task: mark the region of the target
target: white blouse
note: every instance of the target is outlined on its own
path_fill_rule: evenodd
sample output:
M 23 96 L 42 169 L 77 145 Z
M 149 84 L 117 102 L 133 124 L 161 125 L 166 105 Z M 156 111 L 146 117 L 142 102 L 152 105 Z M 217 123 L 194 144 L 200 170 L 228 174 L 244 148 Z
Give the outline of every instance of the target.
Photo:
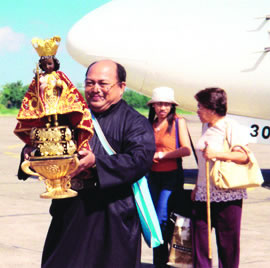
M 231 146 L 238 144 L 241 145 L 247 145 L 248 138 L 245 131 L 243 129 L 237 122 L 231 119 L 225 117 L 218 121 L 214 126 L 208 127 L 208 124 L 203 124 L 202 134 L 196 146 L 196 152 L 198 159 L 198 168 L 197 189 L 195 197 L 195 201 L 206 201 L 207 192 L 206 191 L 206 170 L 205 166 L 206 162 L 202 151 L 205 147 L 205 142 L 207 142 L 209 147 L 217 151 L 223 151 L 224 141 L 227 133 L 227 138 L 230 145 Z M 233 189 L 225 190 L 216 188 L 210 180 L 210 198 L 211 202 L 223 202 L 247 198 L 247 193 L 245 189 Z M 210 161 L 210 171 L 213 165 L 213 161 Z

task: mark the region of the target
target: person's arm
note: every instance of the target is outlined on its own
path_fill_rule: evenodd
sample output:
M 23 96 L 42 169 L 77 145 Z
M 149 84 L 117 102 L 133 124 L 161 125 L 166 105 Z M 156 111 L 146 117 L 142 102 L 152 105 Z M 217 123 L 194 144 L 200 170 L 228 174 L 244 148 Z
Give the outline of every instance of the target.
M 124 130 L 122 134 L 122 138 L 121 152 L 114 155 L 96 155 L 96 167 L 100 188 L 106 188 L 126 184 L 131 184 L 133 183 L 145 175 L 150 169 L 152 165 L 152 161 L 155 150 L 155 140 L 153 130 L 148 120 L 141 116 L 138 116 L 134 118 L 124 118 L 126 119 Z
M 77 169 L 72 173 L 68 175 L 72 178 L 73 178 L 80 174 L 80 173 L 90 169 L 91 168 L 95 165 L 95 156 L 93 152 L 88 150 L 83 150 L 78 152 L 79 161 L 79 165 Z
M 191 154 L 191 149 L 190 140 L 189 138 L 187 126 L 184 118 L 179 118 L 178 122 L 179 126 L 179 128 L 178 126 L 179 132 L 180 148 L 176 149 L 172 151 L 162 152 L 156 152 L 154 156 L 154 160 L 169 159 L 173 159 L 188 156 Z
M 32 146 L 27 144 L 27 146 L 26 144 L 22 151 L 24 156 L 24 159 L 28 160 L 31 154 L 36 148 Z
M 98 184 L 100 188 L 106 188 L 126 184 L 131 184 L 146 174 L 149 170 L 152 164 L 152 161 L 155 150 L 155 141 L 152 127 L 148 121 L 140 115 L 134 118 L 124 118 L 125 122 L 125 126 L 122 135 L 119 140 L 119 147 L 122 148 L 120 152 L 113 155 L 104 154 L 99 152 L 94 154 L 91 152 L 87 152 L 80 160 L 80 164 L 78 170 L 70 176 L 75 176 L 82 171 L 86 170 L 94 166 L 98 176 Z M 112 127 L 120 127 L 120 124 Z M 106 132 L 103 133 L 106 137 Z
M 212 149 L 206 143 L 206 147 L 203 152 L 203 156 L 204 156 L 206 160 L 215 160 L 213 159 L 224 161 L 232 161 L 239 164 L 243 164 L 247 163 L 248 159 L 248 155 L 239 147 L 237 147 L 231 152 L 219 152 Z

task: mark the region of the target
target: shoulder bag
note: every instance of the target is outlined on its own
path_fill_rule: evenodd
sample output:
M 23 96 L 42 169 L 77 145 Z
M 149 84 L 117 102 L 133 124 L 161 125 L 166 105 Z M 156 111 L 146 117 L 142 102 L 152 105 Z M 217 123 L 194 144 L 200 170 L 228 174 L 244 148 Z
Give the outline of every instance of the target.
M 241 189 L 257 187 L 261 186 L 264 181 L 262 174 L 256 159 L 254 155 L 247 147 L 242 145 L 238 145 L 230 146 L 228 141 L 227 128 L 226 131 L 226 136 L 224 142 L 223 149 L 225 153 L 227 151 L 232 152 L 235 147 L 240 147 L 247 155 L 249 160 L 247 164 L 238 164 L 232 161 L 226 161 L 216 160 L 210 172 L 210 177 L 217 188 L 222 189 Z
M 173 198 L 174 203 L 172 211 L 170 215 L 170 223 L 169 221 L 171 239 L 169 255 L 168 262 L 167 264 L 174 267 L 182 267 L 191 268 L 193 267 L 192 260 L 192 248 L 191 225 L 191 221 L 192 209 L 193 203 L 191 199 L 191 194 L 192 190 L 182 189 L 173 193 L 170 198 L 171 203 L 171 198 Z M 176 148 L 180 148 L 179 129 L 179 118 L 176 118 L 175 127 L 176 144 Z M 182 163 L 181 158 L 177 158 L 181 161 L 177 161 L 178 165 L 179 172 L 183 173 Z M 191 137 L 189 131 L 188 132 L 189 138 L 196 161 L 197 161 Z

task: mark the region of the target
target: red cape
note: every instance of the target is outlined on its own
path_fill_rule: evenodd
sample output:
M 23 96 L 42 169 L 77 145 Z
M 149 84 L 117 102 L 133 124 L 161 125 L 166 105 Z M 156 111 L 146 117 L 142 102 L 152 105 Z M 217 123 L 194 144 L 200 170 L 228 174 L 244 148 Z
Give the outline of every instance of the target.
M 86 103 L 83 97 L 64 73 L 60 71 L 55 72 L 60 80 L 61 78 L 63 85 L 63 89 L 56 108 L 57 113 L 60 118 L 64 118 L 64 121 L 75 130 L 75 135 L 77 143 L 77 147 L 78 151 L 84 149 L 90 149 L 88 141 L 93 135 L 93 126 L 90 112 Z M 44 100 L 41 96 L 36 88 L 36 82 L 34 78 L 28 90 L 23 99 L 22 104 L 17 117 L 18 122 L 14 132 L 17 136 L 27 144 L 31 145 L 30 134 L 31 128 L 36 127 L 40 128 L 44 127 L 47 122 L 47 116 L 51 114 L 46 112 Z

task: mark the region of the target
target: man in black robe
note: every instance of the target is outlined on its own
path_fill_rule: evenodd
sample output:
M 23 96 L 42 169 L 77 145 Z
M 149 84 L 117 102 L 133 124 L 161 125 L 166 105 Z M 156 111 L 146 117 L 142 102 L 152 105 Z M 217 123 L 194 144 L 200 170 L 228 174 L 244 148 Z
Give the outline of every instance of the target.
M 90 65 L 86 73 L 85 86 L 85 93 L 88 104 L 99 123 L 105 136 L 112 148 L 116 151 L 116 155 L 108 155 L 95 134 L 90 143 L 93 152 L 83 151 L 79 152 L 81 158 L 79 168 L 72 176 L 76 176 L 73 184 L 79 193 L 77 197 L 73 198 L 53 200 L 50 210 L 52 219 L 43 251 L 42 268 L 139 268 L 141 256 L 141 230 L 131 185 L 143 176 L 150 169 L 155 149 L 155 142 L 152 128 L 147 119 L 128 106 L 122 98 L 125 87 L 125 81 L 126 77 L 125 70 L 121 65 L 108 60 L 104 60 Z M 85 179 L 80 180 L 80 174 L 90 170 L 91 174 Z

